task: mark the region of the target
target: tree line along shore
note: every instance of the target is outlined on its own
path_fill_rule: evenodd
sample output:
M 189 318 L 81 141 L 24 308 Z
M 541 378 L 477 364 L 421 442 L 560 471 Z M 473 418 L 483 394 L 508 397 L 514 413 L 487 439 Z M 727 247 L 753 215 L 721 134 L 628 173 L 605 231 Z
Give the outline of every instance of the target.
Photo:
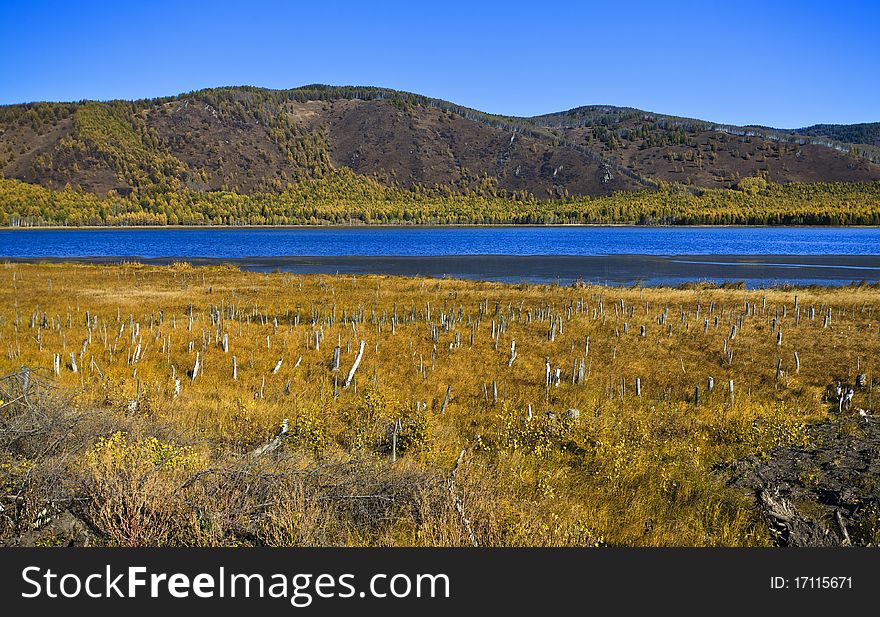
M 0 179 L 0 227 L 49 226 L 158 226 L 247 225 L 494 224 L 627 224 L 682 225 L 880 225 L 880 183 L 773 184 L 761 177 L 745 178 L 733 189 L 703 189 L 661 183 L 658 188 L 599 197 L 569 197 L 544 201 L 525 194 L 500 195 L 492 190 L 492 177 L 464 194 L 442 187 L 403 189 L 341 168 L 319 178 L 306 179 L 271 192 L 247 194 L 225 191 L 210 192 L 157 186 L 123 195 L 112 192 L 102 196 L 69 187 L 58 190 L 10 179 Z

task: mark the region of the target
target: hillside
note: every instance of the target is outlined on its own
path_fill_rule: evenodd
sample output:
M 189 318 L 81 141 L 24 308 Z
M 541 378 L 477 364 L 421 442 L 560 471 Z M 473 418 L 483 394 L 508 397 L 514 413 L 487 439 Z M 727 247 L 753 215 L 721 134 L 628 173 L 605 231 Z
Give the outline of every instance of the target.
M 843 142 L 855 144 L 865 144 L 871 146 L 880 147 L 880 122 L 864 123 L 848 125 L 820 124 L 795 130 L 797 134 L 820 137 L 826 137 Z
M 289 90 L 270 90 L 248 87 L 210 89 L 167 98 L 137 101 L 41 103 L 0 107 L 0 175 L 57 190 L 68 186 L 104 196 L 113 191 L 123 196 L 133 191 L 229 191 L 246 194 L 279 192 L 292 183 L 321 178 L 343 167 L 387 185 L 424 192 L 541 199 L 604 195 L 656 186 L 660 181 L 709 188 L 733 187 L 742 178 L 761 175 L 774 182 L 868 182 L 880 179 L 880 151 L 871 128 L 813 126 L 802 133 L 755 127 L 731 127 L 626 108 L 592 106 L 533 118 L 495 116 L 436 99 L 378 88 L 310 86 Z M 863 146 L 845 143 L 846 139 L 865 139 Z
M 877 179 L 880 172 L 880 149 L 868 143 L 860 145 L 842 141 L 842 137 L 864 136 L 866 131 L 853 130 L 848 134 L 841 125 L 834 131 L 821 132 L 817 126 L 809 134 L 763 127 L 741 127 L 711 123 L 706 121 L 655 114 L 636 109 L 601 106 L 589 106 L 533 118 L 533 122 L 568 142 L 603 154 L 634 173 L 647 178 L 708 188 L 732 187 L 742 178 L 761 175 L 777 183 L 800 182 L 857 182 Z

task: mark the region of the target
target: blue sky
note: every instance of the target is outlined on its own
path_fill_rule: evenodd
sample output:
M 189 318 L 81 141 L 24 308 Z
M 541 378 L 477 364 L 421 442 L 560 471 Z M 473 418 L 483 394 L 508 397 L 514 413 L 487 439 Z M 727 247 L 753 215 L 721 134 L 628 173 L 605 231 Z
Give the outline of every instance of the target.
M 465 2 L 446 0 L 399 2 L 228 2 L 224 1 L 54 2 L 0 0 L 0 102 L 159 97 L 211 86 L 244 84 L 283 89 L 311 83 L 378 85 L 439 97 L 494 113 L 533 115 L 588 104 L 613 104 L 731 123 L 750 123 L 792 128 L 821 122 L 838 123 L 880 121 L 880 4 L 877 0 L 696 2 L 603 1 Z

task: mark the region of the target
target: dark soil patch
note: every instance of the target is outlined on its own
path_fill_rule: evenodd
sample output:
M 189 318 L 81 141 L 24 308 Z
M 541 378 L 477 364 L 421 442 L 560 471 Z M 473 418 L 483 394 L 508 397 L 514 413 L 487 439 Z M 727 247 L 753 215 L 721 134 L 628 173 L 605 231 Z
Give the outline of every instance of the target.
M 776 448 L 765 457 L 752 456 L 723 467 L 729 485 L 754 492 L 758 507 L 765 517 L 778 544 L 786 546 L 876 545 L 880 539 L 880 422 L 873 417 L 855 415 L 814 425 L 810 430 L 811 443 L 809 447 Z

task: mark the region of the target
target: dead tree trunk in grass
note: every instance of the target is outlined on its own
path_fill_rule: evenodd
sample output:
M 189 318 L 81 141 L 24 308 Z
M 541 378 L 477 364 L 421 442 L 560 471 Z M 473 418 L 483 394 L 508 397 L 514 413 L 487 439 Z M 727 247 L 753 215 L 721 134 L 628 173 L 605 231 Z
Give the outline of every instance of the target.
M 341 350 L 338 344 L 334 349 L 332 361 L 331 366 L 331 371 L 338 372 L 340 367 L 340 354 Z
M 288 419 L 285 418 L 279 431 L 273 440 L 259 447 L 251 452 L 251 456 L 255 457 L 259 457 L 276 450 L 282 445 L 284 438 L 288 432 L 289 428 L 289 424 Z
M 360 349 L 348 374 L 344 383 L 344 388 L 348 388 L 352 381 L 354 377 L 356 371 L 362 359 L 364 353 L 365 345 L 365 341 L 361 339 L 360 345 Z
M 441 414 L 445 412 L 449 402 L 451 393 L 451 385 L 448 385 L 447 388 L 443 403 L 442 402 L 441 410 Z
M 447 486 L 450 496 L 453 501 L 456 510 L 470 542 L 475 547 L 479 546 L 472 529 L 470 522 L 465 513 L 462 501 L 456 489 L 455 482 L 456 476 L 465 454 L 464 448 L 460 454 L 447 481 Z
M 90 365 L 90 367 L 98 373 L 102 380 L 104 377 L 103 373 L 94 358 L 94 356 L 91 356 Z

